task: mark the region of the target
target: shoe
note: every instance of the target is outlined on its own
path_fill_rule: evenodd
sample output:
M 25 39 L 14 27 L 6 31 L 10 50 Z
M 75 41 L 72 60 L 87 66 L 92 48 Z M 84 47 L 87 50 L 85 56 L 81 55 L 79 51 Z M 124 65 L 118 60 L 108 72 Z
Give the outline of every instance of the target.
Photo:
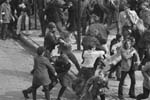
M 44 37 L 44 35 L 42 34 L 40 35 L 38 36 L 40 37 Z
M 120 78 L 117 78 L 117 81 L 120 81 Z
M 137 97 L 134 95 L 129 95 L 129 97 L 135 99 Z
M 58 100 L 62 100 L 59 98 L 55 99 Z
M 117 97 L 121 100 L 124 100 L 124 97 L 120 95 Z
M 28 92 L 27 94 L 26 90 L 23 90 L 22 92 L 25 98 L 28 99 L 29 99 Z

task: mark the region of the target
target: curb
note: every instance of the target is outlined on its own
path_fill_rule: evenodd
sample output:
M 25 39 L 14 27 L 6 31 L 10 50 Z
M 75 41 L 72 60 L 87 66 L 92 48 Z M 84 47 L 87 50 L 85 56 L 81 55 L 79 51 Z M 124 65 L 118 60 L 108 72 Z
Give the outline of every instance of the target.
M 19 37 L 20 41 L 21 41 L 27 46 L 33 50 L 36 51 L 36 49 L 40 46 L 38 44 L 34 42 L 31 38 L 27 36 L 22 33 L 20 35 L 20 39 Z

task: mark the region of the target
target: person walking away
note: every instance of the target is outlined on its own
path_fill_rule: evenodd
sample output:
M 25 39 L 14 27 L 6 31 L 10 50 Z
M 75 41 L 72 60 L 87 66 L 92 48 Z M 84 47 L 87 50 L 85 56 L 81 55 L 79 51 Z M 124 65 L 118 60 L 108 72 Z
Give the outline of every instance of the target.
M 34 59 L 34 70 L 33 75 L 32 86 L 29 88 L 25 90 L 23 90 L 23 93 L 25 98 L 29 98 L 28 94 L 31 93 L 32 93 L 33 97 L 33 100 L 37 100 L 36 97 L 36 92 L 39 87 L 42 86 L 44 87 L 45 96 L 46 100 L 50 100 L 49 89 L 50 80 L 48 72 L 48 70 L 52 72 L 51 73 L 55 76 L 57 76 L 57 74 L 54 67 L 53 67 L 49 61 L 45 56 L 44 58 L 44 51 L 45 51 L 44 47 L 39 47 L 37 50 L 37 55 Z
M 141 63 L 142 67 L 143 65 L 142 69 L 142 73 L 144 78 L 143 83 L 143 93 L 138 95 L 136 100 L 148 99 L 147 98 L 149 97 L 150 91 L 150 45 L 148 45 L 147 48 L 146 52 L 147 50 L 147 52 L 144 58 Z
M 128 73 L 129 75 L 129 76 L 131 79 L 131 83 L 129 92 L 129 96 L 132 98 L 135 98 L 135 72 L 133 63 L 138 65 L 140 62 L 138 54 L 136 50 L 132 47 L 132 43 L 130 39 L 127 39 L 124 43 L 122 48 L 121 49 L 121 55 L 122 59 L 121 64 L 121 78 L 119 84 L 118 91 L 118 95 L 120 99 L 124 99 L 123 94 L 123 87 L 124 81 L 127 75 Z M 134 62 L 132 62 L 133 60 L 132 61 L 133 57 L 135 59 L 136 57 L 136 61 Z
M 4 1 L 6 2 L 2 3 L 0 11 L 0 22 L 2 23 L 1 32 L 1 36 L 3 40 L 7 40 L 6 39 L 9 34 L 8 31 L 8 24 L 10 23 L 11 19 L 15 20 L 14 19 L 11 13 L 11 9 L 10 4 L 9 5 L 10 0 L 6 0 Z
M 24 27 L 23 27 L 25 23 L 25 26 L 25 32 L 28 33 L 29 29 L 29 17 L 27 12 L 29 12 L 29 8 L 27 4 L 27 2 L 28 1 L 24 0 L 19 4 L 19 7 L 21 11 L 21 13 L 18 19 L 17 24 L 17 29 L 16 34 L 19 35 L 20 35 L 21 29 L 23 29 Z

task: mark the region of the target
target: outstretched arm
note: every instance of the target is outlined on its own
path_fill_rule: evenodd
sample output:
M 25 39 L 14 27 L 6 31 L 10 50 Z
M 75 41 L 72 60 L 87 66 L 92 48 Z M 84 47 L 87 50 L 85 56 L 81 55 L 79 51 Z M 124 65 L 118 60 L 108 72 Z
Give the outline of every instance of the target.
M 71 52 L 67 52 L 67 55 L 70 60 L 74 63 L 78 71 L 80 71 L 80 66 L 74 54 L 70 51 Z

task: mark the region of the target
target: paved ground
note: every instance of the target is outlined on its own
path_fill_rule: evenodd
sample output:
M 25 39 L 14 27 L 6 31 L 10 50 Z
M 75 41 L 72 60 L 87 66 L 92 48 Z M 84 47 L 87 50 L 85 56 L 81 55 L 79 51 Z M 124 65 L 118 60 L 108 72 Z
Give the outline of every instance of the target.
M 8 40 L 4 41 L 0 40 L 0 81 L 0 100 L 24 100 L 24 98 L 21 92 L 24 88 L 25 89 L 31 85 L 32 77 L 29 72 L 32 68 L 33 64 L 33 53 L 31 52 L 26 48 L 19 43 L 21 42 L 17 42 L 13 40 Z M 110 81 L 110 90 L 108 90 L 107 99 L 108 100 L 117 100 L 117 94 L 118 82 L 116 81 Z M 141 92 L 142 82 L 142 77 L 140 73 L 141 72 L 136 72 L 137 83 L 136 88 L 136 94 L 138 94 Z M 65 100 L 76 100 L 76 97 L 73 92 L 71 92 L 67 90 L 64 95 L 64 99 L 62 99 Z M 57 98 L 58 91 L 60 87 L 58 84 L 57 87 L 52 90 L 51 95 L 52 100 L 55 100 L 56 96 Z M 127 86 L 125 88 L 125 96 L 127 99 L 128 100 L 132 100 L 134 99 L 129 99 L 127 93 L 128 95 L 128 90 L 130 82 L 129 78 L 127 78 L 126 81 Z M 41 87 L 38 91 L 38 95 L 37 100 L 44 100 L 44 96 L 42 92 L 41 91 Z M 76 51 L 76 55 L 79 59 L 77 60 L 80 60 L 80 52 Z M 65 98 L 69 98 L 67 99 L 65 99 Z M 31 100 L 33 99 L 28 99 Z M 31 95 L 30 97 L 32 97 Z

